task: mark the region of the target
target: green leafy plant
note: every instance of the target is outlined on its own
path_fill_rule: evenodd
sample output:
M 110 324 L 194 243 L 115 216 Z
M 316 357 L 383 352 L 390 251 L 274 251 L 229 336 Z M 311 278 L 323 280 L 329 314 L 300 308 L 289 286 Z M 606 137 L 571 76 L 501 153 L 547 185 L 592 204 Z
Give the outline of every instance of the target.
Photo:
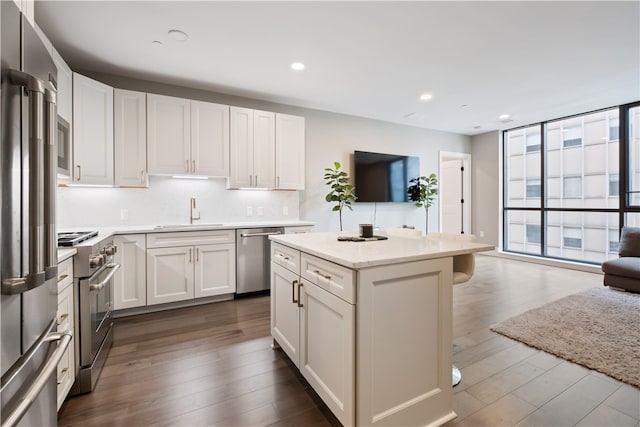
M 354 193 L 355 187 L 351 184 L 347 173 L 341 170 L 340 171 L 341 165 L 339 162 L 334 162 L 334 168 L 325 168 L 325 173 L 324 177 L 326 185 L 330 187 L 331 191 L 326 195 L 325 200 L 330 203 L 335 202 L 336 204 L 332 209 L 332 211 L 339 211 L 340 231 L 343 231 L 342 212 L 343 208 L 346 207 L 352 211 L 351 203 L 355 201 L 356 197 Z
M 425 235 L 428 234 L 428 210 L 432 205 L 438 190 L 437 186 L 438 184 L 436 175 L 433 173 L 428 176 L 422 176 L 411 179 L 407 192 L 410 200 L 418 207 L 425 207 Z

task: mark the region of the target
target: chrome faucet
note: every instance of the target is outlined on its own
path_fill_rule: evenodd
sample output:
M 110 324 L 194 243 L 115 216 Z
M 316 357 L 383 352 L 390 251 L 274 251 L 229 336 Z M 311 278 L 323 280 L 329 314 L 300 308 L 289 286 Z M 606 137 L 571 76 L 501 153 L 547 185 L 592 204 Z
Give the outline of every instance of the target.
M 196 207 L 196 199 L 193 195 L 190 199 L 190 224 L 193 224 L 193 221 L 196 220 L 200 220 L 200 214 L 198 211 L 197 217 L 195 217 L 193 212 Z

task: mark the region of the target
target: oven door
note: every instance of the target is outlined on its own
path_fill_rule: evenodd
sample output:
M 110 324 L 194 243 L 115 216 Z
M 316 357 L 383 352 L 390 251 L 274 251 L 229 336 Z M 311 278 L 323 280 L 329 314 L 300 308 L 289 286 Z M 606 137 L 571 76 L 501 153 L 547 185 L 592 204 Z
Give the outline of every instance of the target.
M 120 264 L 109 262 L 98 270 L 89 278 L 81 279 L 79 284 L 80 292 L 80 365 L 84 367 L 92 364 L 102 343 L 112 326 L 111 317 L 111 312 L 113 305 L 113 277 L 116 271 L 120 268 Z

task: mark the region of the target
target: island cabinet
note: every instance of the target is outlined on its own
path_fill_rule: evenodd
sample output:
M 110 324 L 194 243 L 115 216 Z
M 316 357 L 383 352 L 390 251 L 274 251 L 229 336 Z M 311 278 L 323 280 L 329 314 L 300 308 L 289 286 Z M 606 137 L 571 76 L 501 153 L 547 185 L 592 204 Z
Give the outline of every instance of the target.
M 151 233 L 147 235 L 147 305 L 151 305 L 211 296 L 234 293 L 236 289 L 235 248 L 235 230 L 216 230 L 211 231 L 176 232 L 164 233 Z
M 303 233 L 272 236 L 271 325 L 273 339 L 293 361 L 312 387 L 343 424 L 364 426 L 441 425 L 456 417 L 452 407 L 451 367 L 452 363 L 452 302 L 453 256 L 494 249 L 489 245 L 468 242 L 418 238 L 391 237 L 384 241 L 337 242 L 337 233 Z
M 353 425 L 355 421 L 354 403 L 355 393 L 355 334 L 354 280 L 353 272 L 340 266 L 277 244 L 272 244 L 271 289 L 271 328 L 273 337 L 298 368 L 305 378 L 341 422 L 345 425 Z

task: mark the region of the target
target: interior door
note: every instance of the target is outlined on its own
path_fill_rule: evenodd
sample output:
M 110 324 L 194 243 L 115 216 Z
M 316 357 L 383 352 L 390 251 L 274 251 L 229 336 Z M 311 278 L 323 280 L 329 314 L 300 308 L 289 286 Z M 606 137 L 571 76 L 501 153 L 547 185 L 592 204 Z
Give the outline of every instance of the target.
M 442 205 L 442 233 L 461 233 L 462 230 L 463 212 L 464 205 L 460 202 L 463 198 L 463 191 L 462 187 L 463 183 L 462 176 L 463 159 L 456 159 L 452 160 L 443 161 L 441 165 L 440 193 L 440 202 Z

